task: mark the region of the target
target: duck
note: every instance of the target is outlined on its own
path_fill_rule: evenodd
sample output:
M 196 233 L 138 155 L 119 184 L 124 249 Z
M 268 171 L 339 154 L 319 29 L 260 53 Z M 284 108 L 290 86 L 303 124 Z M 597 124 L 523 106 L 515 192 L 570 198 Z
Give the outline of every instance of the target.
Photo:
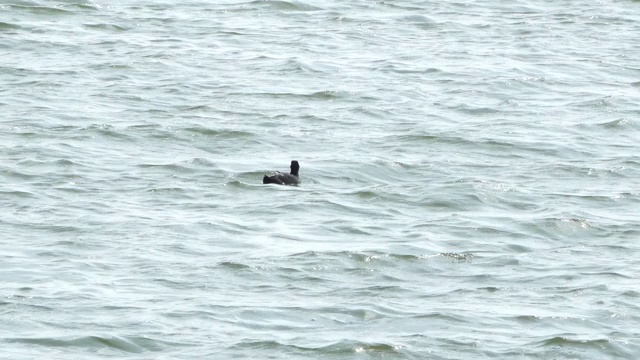
M 270 176 L 264 174 L 263 180 L 263 184 L 293 185 L 297 185 L 300 181 L 299 176 L 299 169 L 300 167 L 298 161 L 292 159 L 290 167 L 290 173 L 288 174 L 277 172 Z

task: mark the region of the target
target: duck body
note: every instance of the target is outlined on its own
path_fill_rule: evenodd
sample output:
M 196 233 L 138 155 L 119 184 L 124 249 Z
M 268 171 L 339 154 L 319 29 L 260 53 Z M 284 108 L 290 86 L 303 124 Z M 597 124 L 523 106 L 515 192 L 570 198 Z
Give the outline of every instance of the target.
M 264 174 L 263 180 L 263 184 L 268 184 L 291 185 L 296 185 L 300 183 L 299 174 L 299 164 L 297 160 L 292 160 L 290 167 L 291 171 L 289 174 L 278 172 L 276 172 L 270 176 Z

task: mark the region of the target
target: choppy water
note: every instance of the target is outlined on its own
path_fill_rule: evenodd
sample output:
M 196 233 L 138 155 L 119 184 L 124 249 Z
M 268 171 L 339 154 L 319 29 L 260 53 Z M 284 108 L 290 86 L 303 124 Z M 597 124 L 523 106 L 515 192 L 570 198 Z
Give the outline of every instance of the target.
M 640 40 L 640 3 L 636 1 L 441 1 L 132 1 L 98 2 L 1 0 L 0 5 L 0 341 L 3 358 L 304 359 L 640 359 Z M 301 161 L 301 187 L 261 185 L 262 174 L 287 169 L 290 159 Z

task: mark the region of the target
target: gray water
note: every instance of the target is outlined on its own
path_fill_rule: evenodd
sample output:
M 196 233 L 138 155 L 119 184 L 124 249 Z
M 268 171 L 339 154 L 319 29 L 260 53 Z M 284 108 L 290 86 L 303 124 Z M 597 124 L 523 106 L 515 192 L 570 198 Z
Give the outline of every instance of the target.
M 640 1 L 392 1 L 97 1 L 0 1 L 0 357 L 4 359 L 346 359 L 640 359 Z M 286 171 L 292 158 L 301 162 L 301 186 L 261 185 L 262 176 L 275 170 Z

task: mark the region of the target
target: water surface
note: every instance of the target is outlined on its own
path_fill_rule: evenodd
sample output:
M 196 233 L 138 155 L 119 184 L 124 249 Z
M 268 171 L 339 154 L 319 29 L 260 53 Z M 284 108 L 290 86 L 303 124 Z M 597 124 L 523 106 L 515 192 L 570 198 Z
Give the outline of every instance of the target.
M 0 339 L 6 359 L 198 358 L 319 359 L 637 359 L 639 355 L 640 181 L 640 41 L 640 10 L 638 1 L 563 1 L 542 3 L 383 1 L 135 1 L 99 2 L 10 0 L 0 2 Z M 260 184 L 263 175 L 274 170 L 286 171 L 291 159 L 300 160 L 302 183 L 298 188 Z

